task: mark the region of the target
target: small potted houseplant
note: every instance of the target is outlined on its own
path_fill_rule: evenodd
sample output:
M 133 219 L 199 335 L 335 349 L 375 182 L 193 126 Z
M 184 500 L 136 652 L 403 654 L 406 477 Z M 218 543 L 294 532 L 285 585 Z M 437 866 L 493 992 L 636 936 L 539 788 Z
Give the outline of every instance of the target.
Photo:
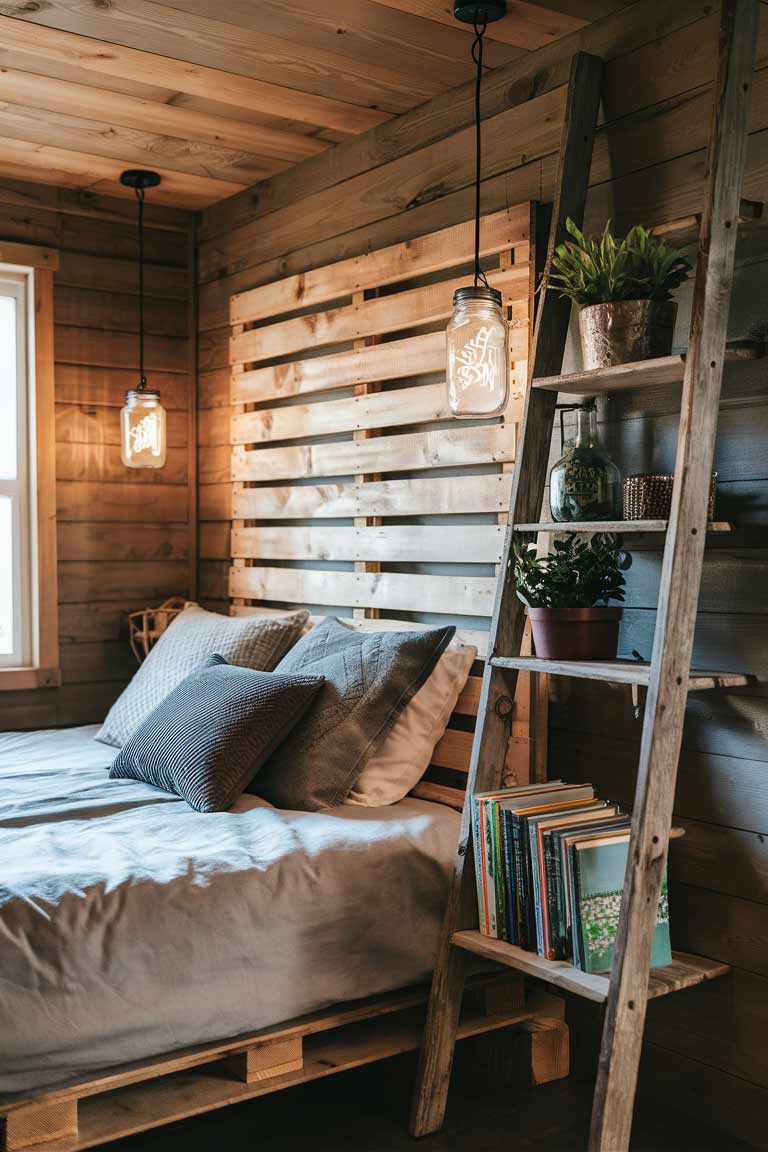
M 616 658 L 622 608 L 608 605 L 609 600 L 623 601 L 625 580 L 623 572 L 631 566 L 631 556 L 622 550 L 620 537 L 607 533 L 598 533 L 587 539 L 577 534 L 555 539 L 553 553 L 537 557 L 535 544 L 524 545 L 517 541 L 514 546 L 516 595 L 529 609 L 536 655 L 543 658 L 561 660 L 605 660 Z
M 558 245 L 553 256 L 550 281 L 557 290 L 580 306 L 579 321 L 585 370 L 669 355 L 671 351 L 677 307 L 670 294 L 687 279 L 691 266 L 683 251 L 667 248 L 663 241 L 641 226 L 634 226 L 623 240 L 618 240 L 610 231 L 607 222 L 601 237 L 586 237 L 569 217 L 565 225 L 572 239 Z

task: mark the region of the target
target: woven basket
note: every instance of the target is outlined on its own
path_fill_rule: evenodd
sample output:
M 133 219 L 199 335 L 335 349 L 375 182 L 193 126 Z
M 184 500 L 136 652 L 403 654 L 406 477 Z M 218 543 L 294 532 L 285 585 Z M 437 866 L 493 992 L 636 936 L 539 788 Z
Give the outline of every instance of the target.
M 625 478 L 623 484 L 623 519 L 628 521 L 668 519 L 670 515 L 674 476 L 665 474 L 636 474 Z M 717 474 L 714 474 L 711 482 L 708 507 L 708 519 L 713 521 L 715 503 Z
M 172 597 L 156 608 L 149 608 L 132 613 L 128 617 L 131 648 L 139 664 L 143 662 L 159 638 L 189 601 L 182 597 Z

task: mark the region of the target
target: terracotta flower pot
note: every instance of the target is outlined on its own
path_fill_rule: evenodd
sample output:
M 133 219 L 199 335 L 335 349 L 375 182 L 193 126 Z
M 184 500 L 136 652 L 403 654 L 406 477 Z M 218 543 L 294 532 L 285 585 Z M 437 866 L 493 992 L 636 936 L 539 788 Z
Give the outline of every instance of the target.
M 536 656 L 547 659 L 564 660 L 607 660 L 616 658 L 618 648 L 619 628 L 622 612 L 620 607 L 594 606 L 587 608 L 529 608 Z
M 585 370 L 600 368 L 669 355 L 672 347 L 677 306 L 676 302 L 642 299 L 617 301 L 586 306 L 578 313 L 584 365 Z

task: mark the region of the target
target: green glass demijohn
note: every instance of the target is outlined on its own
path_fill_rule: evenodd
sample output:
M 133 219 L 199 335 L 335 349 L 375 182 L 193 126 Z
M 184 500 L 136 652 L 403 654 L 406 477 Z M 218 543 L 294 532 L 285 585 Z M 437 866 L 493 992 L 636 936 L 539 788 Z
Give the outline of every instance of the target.
M 550 503 L 553 520 L 560 522 L 572 522 L 621 519 L 621 479 L 619 470 L 603 447 L 598 434 L 595 401 L 588 401 L 576 409 L 577 426 L 575 437 L 561 458 L 553 467 L 550 476 Z

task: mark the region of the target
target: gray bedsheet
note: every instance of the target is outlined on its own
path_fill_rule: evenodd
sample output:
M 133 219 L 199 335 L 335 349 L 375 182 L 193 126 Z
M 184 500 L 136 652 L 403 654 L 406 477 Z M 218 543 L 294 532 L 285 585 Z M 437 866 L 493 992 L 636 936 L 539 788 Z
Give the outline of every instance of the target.
M 264 1027 L 336 1002 L 376 994 L 427 978 L 432 963 L 458 834 L 458 815 L 445 807 L 410 799 L 382 810 L 346 807 L 326 813 L 280 812 L 249 795 L 227 813 L 198 814 L 181 801 L 135 781 L 110 781 L 105 772 L 115 751 L 93 740 L 94 727 L 0 735 L 0 1093 L 7 1094 L 62 1082 L 102 1067 Z

